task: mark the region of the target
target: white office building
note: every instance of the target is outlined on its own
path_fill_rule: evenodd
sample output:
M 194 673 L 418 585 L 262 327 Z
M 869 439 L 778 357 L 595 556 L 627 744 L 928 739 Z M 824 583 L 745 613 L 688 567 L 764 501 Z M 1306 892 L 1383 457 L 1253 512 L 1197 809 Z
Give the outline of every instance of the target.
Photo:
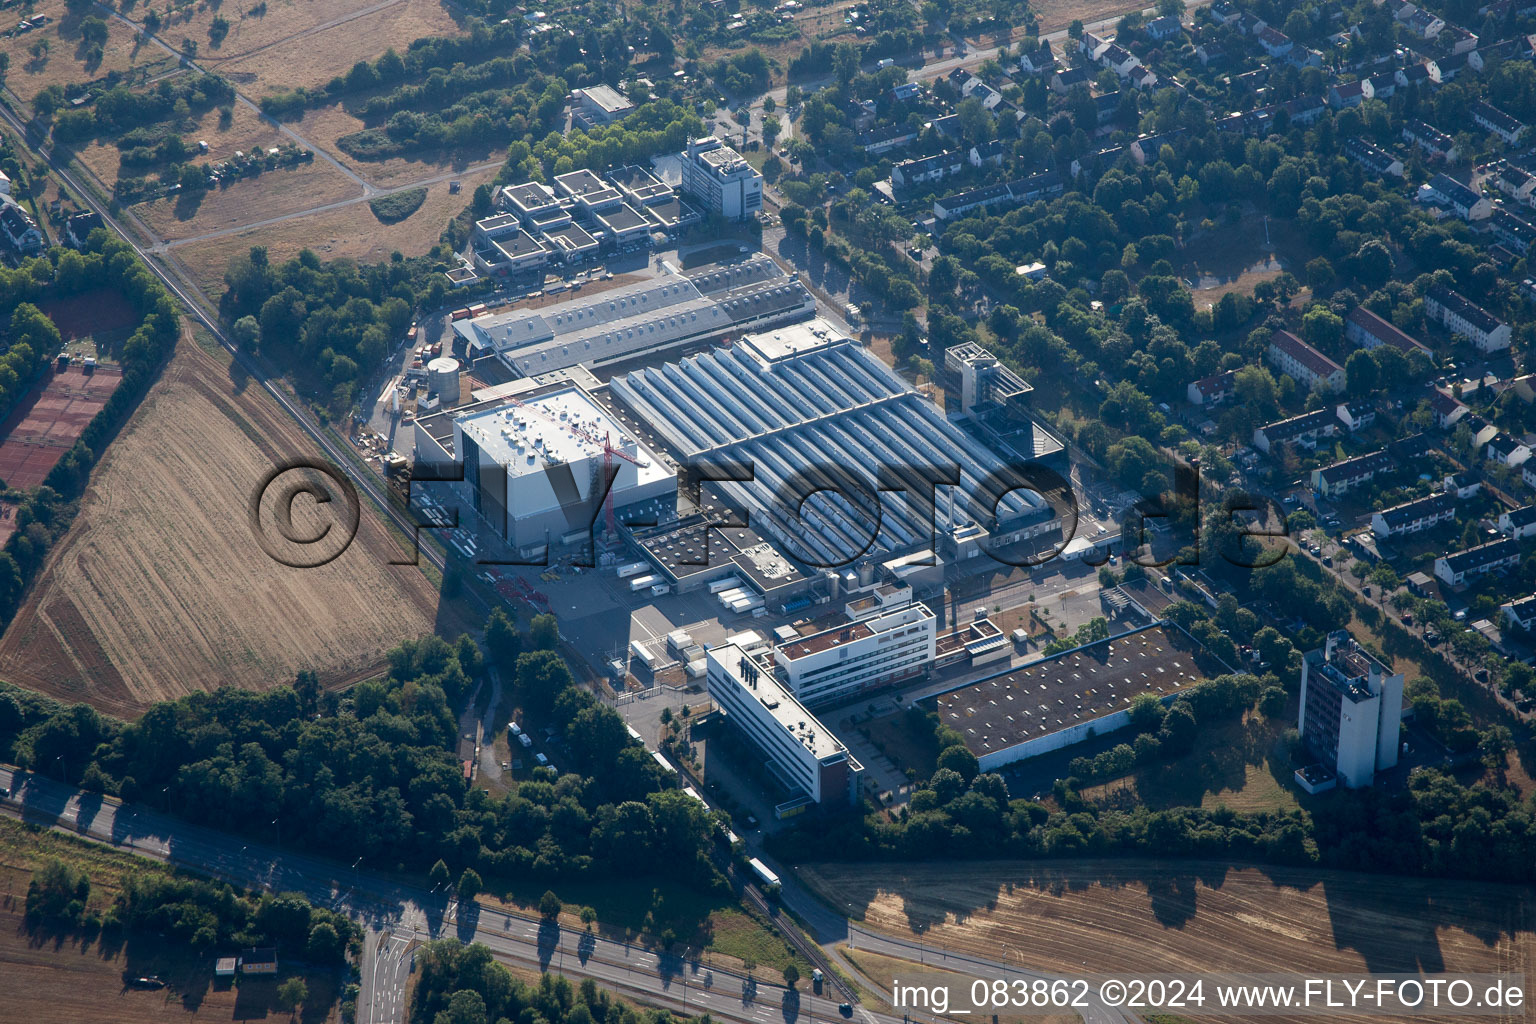
M 767 769 L 790 791 L 818 804 L 834 805 L 857 802 L 861 767 L 840 740 L 799 702 L 791 690 L 775 678 L 773 670 L 736 643 L 725 643 L 708 651 L 706 677 L 711 698 L 726 717 L 765 756 Z
M 682 161 L 682 190 L 701 202 L 706 212 L 716 214 L 728 220 L 746 220 L 754 217 L 762 210 L 764 177 L 737 152 L 713 136 L 691 141 Z
M 1302 738 L 1347 789 L 1372 785 L 1376 772 L 1397 766 L 1403 703 L 1403 674 L 1394 673 L 1361 647 L 1345 629 L 1328 634 L 1324 649 L 1307 652 L 1303 658 L 1299 723 Z
M 936 620 L 932 611 L 923 603 L 910 603 L 910 590 L 902 588 L 906 599 L 894 598 L 889 606 L 871 606 L 868 616 L 855 619 L 780 644 L 774 651 L 775 662 L 791 691 L 806 705 L 826 704 L 854 697 L 861 691 L 878 688 L 921 674 L 933 663 L 936 653 Z

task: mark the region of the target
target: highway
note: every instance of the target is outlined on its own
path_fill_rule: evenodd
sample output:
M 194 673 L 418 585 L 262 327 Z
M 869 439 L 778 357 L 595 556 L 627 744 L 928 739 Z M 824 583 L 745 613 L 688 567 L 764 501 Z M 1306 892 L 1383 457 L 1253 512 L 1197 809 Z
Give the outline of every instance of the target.
M 553 973 L 578 981 L 589 978 L 624 998 L 686 1014 L 704 1013 L 737 1024 L 792 1024 L 840 1020 L 834 986 L 828 985 L 830 999 L 664 953 L 476 903 L 467 907 L 414 884 L 318 857 L 286 851 L 194 825 L 141 806 L 123 804 L 11 766 L 0 766 L 0 813 L 248 887 L 302 893 L 313 902 L 344 912 L 362 925 L 366 933 L 357 1020 L 373 1024 L 403 1024 L 406 1014 L 405 991 L 417 942 L 446 937 L 485 944 L 502 963 L 528 971 Z M 903 1019 L 857 1007 L 859 1024 L 904 1024 Z

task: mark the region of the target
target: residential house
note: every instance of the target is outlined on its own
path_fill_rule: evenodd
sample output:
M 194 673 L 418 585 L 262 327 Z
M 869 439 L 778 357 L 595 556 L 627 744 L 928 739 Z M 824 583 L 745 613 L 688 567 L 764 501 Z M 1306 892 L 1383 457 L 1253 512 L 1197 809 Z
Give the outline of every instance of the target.
M 1331 410 L 1323 408 L 1256 428 L 1253 435 L 1253 446 L 1258 450 L 1267 454 L 1276 450 L 1282 445 L 1291 444 L 1308 449 L 1315 448 L 1319 438 L 1334 436 L 1338 432 L 1339 422 L 1335 413 Z
M 1515 566 L 1520 559 L 1520 548 L 1516 541 L 1507 537 L 1440 557 L 1434 563 L 1434 576 L 1450 587 L 1460 587 L 1479 577 L 1498 570 Z
M 855 139 L 867 155 L 876 156 L 913 143 L 919 135 L 919 130 L 903 124 L 880 127 L 861 134 Z
M 81 211 L 70 216 L 66 223 L 66 239 L 69 245 L 77 249 L 84 247 L 91 232 L 97 228 L 104 226 L 101 216 L 94 211 Z
M 1427 63 L 1431 81 L 1442 84 L 1452 81 L 1463 71 L 1467 68 L 1469 61 L 1468 53 L 1460 53 L 1435 58 Z
M 1345 338 L 1361 348 L 1369 350 L 1385 345 L 1398 349 L 1406 355 L 1411 355 L 1416 352 L 1432 357 L 1433 353 L 1429 348 L 1396 327 L 1381 317 L 1362 306 L 1358 306 L 1345 317 Z
M 1510 468 L 1523 465 L 1530 460 L 1532 452 L 1529 446 L 1505 432 L 1500 432 L 1487 442 L 1484 456 L 1489 460 Z
M 1154 19 L 1145 26 L 1145 33 L 1152 39 L 1158 41 L 1164 41 L 1175 38 L 1183 33 L 1183 27 L 1178 18 L 1170 16 L 1162 16 Z
M 1313 123 L 1328 109 L 1323 96 L 1305 94 L 1287 101 L 1282 105 L 1289 115 L 1292 123 L 1305 125 Z
M 1032 47 L 1028 39 L 1022 44 L 1018 59 L 1019 70 L 1027 75 L 1039 75 L 1048 73 L 1056 68 L 1056 58 L 1050 41 L 1036 37 Z
M 1441 324 L 1453 334 L 1468 339 L 1480 352 L 1487 353 L 1510 348 L 1511 331 L 1508 325 L 1452 289 L 1436 284 L 1428 290 L 1424 297 L 1426 317 Z
M 1140 65 L 1140 61 L 1131 53 L 1117 44 L 1113 43 L 1104 48 L 1097 59 L 1101 65 L 1114 71 L 1122 77 L 1128 76 L 1132 68 Z
M 1293 41 L 1283 33 L 1271 27 L 1266 26 L 1258 32 L 1257 37 L 1259 45 L 1270 57 L 1275 58 L 1283 57 L 1290 53 L 1294 46 Z
M 1486 219 L 1491 216 L 1493 209 L 1491 202 L 1484 196 L 1458 181 L 1443 173 L 1439 173 L 1418 189 L 1417 198 L 1420 203 L 1437 206 L 1455 214 L 1468 222 Z
M 1465 500 L 1478 494 L 1482 488 L 1482 482 L 1468 474 L 1456 474 L 1445 478 L 1442 485 L 1446 493 L 1454 494 L 1458 500 Z
M 1502 512 L 1498 519 L 1498 529 L 1501 534 L 1512 539 L 1519 540 L 1536 535 L 1536 505 L 1529 505 Z
M 902 82 L 891 87 L 887 94 L 890 100 L 897 103 L 907 102 L 916 98 L 921 94 L 921 85 L 916 82 Z
M 1365 98 L 1364 85 L 1362 81 L 1357 80 L 1337 84 L 1331 87 L 1328 94 L 1328 104 L 1334 109 L 1344 109 L 1359 106 Z
M 6 195 L 0 195 L 0 231 L 17 251 L 28 254 L 40 251 L 44 243 L 44 236 L 33 219 L 16 202 Z
M 1492 233 L 1502 246 L 1506 247 L 1514 258 L 1509 261 L 1511 265 L 1530 250 L 1536 243 L 1536 225 L 1522 217 L 1502 207 L 1493 208 L 1489 223 Z
M 1411 89 L 1433 81 L 1428 66 L 1427 62 L 1419 62 L 1404 67 L 1396 72 L 1394 76 L 1400 89 Z
M 1101 126 L 1109 124 L 1115 120 L 1119 114 L 1123 97 L 1121 93 L 1117 91 L 1099 95 L 1094 98 L 1097 124 Z
M 1112 43 L 1092 32 L 1084 31 L 1079 38 L 1079 50 L 1089 61 L 1097 61 L 1099 57 Z
M 1428 496 L 1408 501 L 1386 509 L 1374 512 L 1371 518 L 1371 530 L 1378 540 L 1421 532 L 1455 519 L 1456 501 L 1450 493 L 1438 492 Z
M 1431 409 L 1435 416 L 1437 426 L 1443 430 L 1448 430 L 1470 412 L 1469 407 L 1445 391 L 1433 389 L 1429 398 Z
M 1190 403 L 1194 405 L 1209 408 L 1224 404 L 1234 396 L 1236 370 L 1229 370 L 1199 379 L 1190 383 L 1187 389 L 1187 396 Z
M 1311 474 L 1311 485 L 1318 495 L 1330 498 L 1339 497 L 1369 482 L 1378 475 L 1394 468 L 1394 462 L 1384 449 L 1347 459 L 1313 470 Z
M 1536 176 L 1522 168 L 1505 162 L 1491 179 L 1495 188 L 1507 196 L 1519 202 L 1526 203 L 1530 202 L 1533 190 L 1536 190 Z
M 1050 87 L 1052 91 L 1064 96 L 1073 88 L 1077 86 L 1087 87 L 1092 81 L 1093 77 L 1092 73 L 1087 67 L 1075 67 L 1056 72 L 1050 79 Z
M 1536 488 L 1536 463 L 1529 461 L 1522 467 L 1522 478 L 1528 487 Z
M 1499 429 L 1493 424 L 1479 414 L 1472 413 L 1464 418 L 1464 423 L 1470 432 L 1470 446 L 1475 450 L 1480 450 L 1499 434 Z
M 979 143 L 970 147 L 968 157 L 970 165 L 975 168 L 980 168 L 986 166 L 1001 166 L 1009 147 L 999 139 L 986 142 Z
M 1365 98 L 1379 100 L 1384 102 L 1393 96 L 1397 88 L 1395 73 L 1391 72 L 1383 72 L 1362 80 L 1362 87 Z
M 1337 405 L 1335 411 L 1338 418 L 1352 434 L 1368 427 L 1374 423 L 1376 418 L 1376 411 L 1374 405 L 1368 401 L 1352 401 Z
M 1196 55 L 1202 66 L 1207 67 L 1213 64 L 1219 64 L 1225 61 L 1227 57 L 1226 48 L 1219 42 L 1202 42 L 1196 49 Z
M 1478 48 L 1479 38 L 1476 34 L 1461 26 L 1447 23 L 1434 39 L 1442 52 L 1453 55 L 1470 55 Z
M 1184 134 L 1185 129 L 1178 128 L 1167 132 L 1144 136 L 1131 143 L 1130 150 L 1132 157 L 1138 165 L 1144 165 L 1150 162 L 1154 162 L 1160 158 L 1162 145 L 1172 145 L 1174 141 Z
M 1415 433 L 1389 441 L 1386 448 L 1388 454 L 1397 465 L 1410 465 L 1431 456 L 1435 449 L 1435 439 L 1425 432 L 1415 432 Z
M 931 156 L 901 161 L 892 167 L 890 178 L 894 185 L 905 188 L 924 183 L 936 181 L 961 172 L 967 165 L 967 158 L 960 151 L 945 151 Z
M 1409 119 L 1404 124 L 1401 133 L 1404 140 L 1417 146 L 1433 159 L 1455 162 L 1459 156 L 1453 140 L 1449 135 L 1418 119 Z
M 1471 119 L 1477 124 L 1498 137 L 1507 145 L 1513 146 L 1518 144 L 1526 128 L 1521 121 L 1484 101 L 1480 101 L 1473 104 L 1470 109 Z
M 1278 330 L 1271 336 L 1267 354 L 1268 361 L 1282 372 L 1287 374 L 1308 390 L 1321 385 L 1334 392 L 1342 390 L 1345 385 L 1345 372 L 1343 368 L 1317 350 L 1288 331 Z
M 1447 26 L 1444 20 L 1420 8 L 1415 8 L 1403 22 L 1409 30 L 1423 40 L 1435 39 Z
M 1536 595 L 1531 595 L 1500 605 L 1501 618 L 1504 625 L 1529 633 L 1536 632 Z
M 966 191 L 935 200 L 933 206 L 935 216 L 941 220 L 949 220 L 974 210 L 1002 206 L 1015 206 L 1064 193 L 1064 183 L 1056 171 L 1046 171 L 1010 182 Z

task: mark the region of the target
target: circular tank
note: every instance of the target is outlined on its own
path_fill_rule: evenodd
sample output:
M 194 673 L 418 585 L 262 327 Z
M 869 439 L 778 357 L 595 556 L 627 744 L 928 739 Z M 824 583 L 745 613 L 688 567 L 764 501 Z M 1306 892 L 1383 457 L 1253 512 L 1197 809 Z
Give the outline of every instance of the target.
M 428 387 L 429 394 L 436 394 L 443 405 L 455 403 L 459 400 L 460 363 L 457 359 L 443 356 L 431 360 L 427 365 Z

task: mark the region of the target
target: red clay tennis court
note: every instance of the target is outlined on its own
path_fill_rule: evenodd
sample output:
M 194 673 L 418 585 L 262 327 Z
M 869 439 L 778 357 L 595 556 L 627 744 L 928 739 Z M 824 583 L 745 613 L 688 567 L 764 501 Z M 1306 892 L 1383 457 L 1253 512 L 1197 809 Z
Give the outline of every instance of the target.
M 82 433 L 89 422 L 103 407 L 123 379 L 118 366 L 97 366 L 88 373 L 75 362 L 60 371 L 56 364 L 48 370 L 43 379 L 0 426 L 0 480 L 10 487 L 25 489 L 40 484 Z

